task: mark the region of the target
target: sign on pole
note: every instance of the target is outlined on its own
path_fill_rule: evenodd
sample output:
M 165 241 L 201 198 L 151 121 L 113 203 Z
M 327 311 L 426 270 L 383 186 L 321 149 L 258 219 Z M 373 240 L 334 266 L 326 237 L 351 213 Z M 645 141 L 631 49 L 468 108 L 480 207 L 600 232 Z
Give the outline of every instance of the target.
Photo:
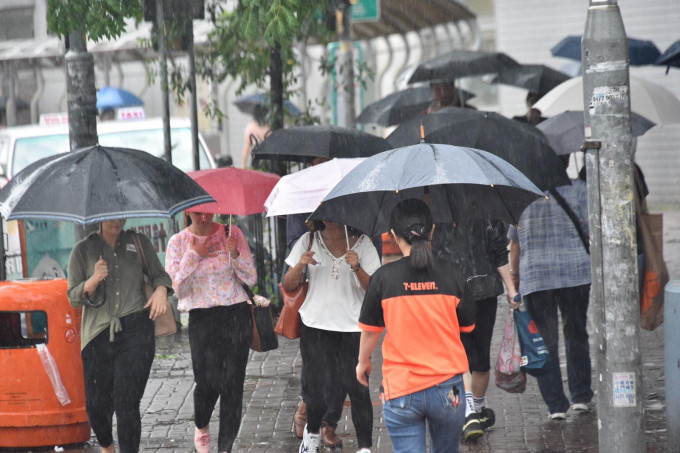
M 378 21 L 380 20 L 380 0 L 358 0 L 351 2 L 350 17 L 351 21 L 355 22 Z

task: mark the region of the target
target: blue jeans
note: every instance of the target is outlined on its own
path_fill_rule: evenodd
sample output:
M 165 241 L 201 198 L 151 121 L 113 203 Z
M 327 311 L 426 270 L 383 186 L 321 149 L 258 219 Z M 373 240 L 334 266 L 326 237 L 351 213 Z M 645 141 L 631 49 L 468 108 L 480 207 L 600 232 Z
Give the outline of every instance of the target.
M 450 379 L 427 389 L 384 402 L 383 415 L 392 443 L 394 453 L 413 453 L 426 452 L 426 420 L 429 427 L 431 453 L 459 453 L 460 437 L 465 418 L 465 396 L 462 375 L 458 375 Z M 457 407 L 453 406 L 449 398 L 449 394 L 454 386 L 458 388 L 459 402 Z
M 557 309 L 561 313 L 566 356 L 568 384 L 572 403 L 588 403 L 594 395 L 591 389 L 591 365 L 588 336 L 586 329 L 590 284 L 581 286 L 542 291 L 526 295 L 525 300 L 527 307 L 543 338 L 550 354 L 550 363 L 546 374 L 537 377 L 540 392 L 549 409 L 550 413 L 565 412 L 569 409 L 570 403 L 565 394 L 563 388 L 558 349 L 559 331 Z

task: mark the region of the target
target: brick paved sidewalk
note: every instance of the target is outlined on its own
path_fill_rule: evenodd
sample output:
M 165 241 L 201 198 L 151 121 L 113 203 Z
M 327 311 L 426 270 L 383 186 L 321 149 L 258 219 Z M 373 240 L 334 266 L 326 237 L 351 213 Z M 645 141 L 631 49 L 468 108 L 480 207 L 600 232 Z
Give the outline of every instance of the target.
M 462 452 L 598 452 L 597 417 L 595 406 L 585 413 L 569 412 L 566 421 L 550 421 L 534 378 L 529 377 L 526 392 L 518 395 L 506 393 L 495 386 L 493 376 L 488 393 L 488 405 L 496 411 L 496 424 L 476 444 L 462 444 Z M 292 431 L 292 418 L 298 402 L 300 361 L 298 340 L 281 339 L 279 349 L 266 353 L 251 353 L 245 383 L 243 423 L 233 452 L 268 453 L 298 452 L 299 443 Z M 142 403 L 143 423 L 141 452 L 193 452 L 193 409 L 192 390 L 193 380 L 187 334 L 183 331 L 175 336 L 158 340 L 157 355 Z M 643 370 L 643 393 L 645 413 L 647 452 L 666 452 L 666 433 L 663 334 L 662 327 L 653 332 L 641 331 L 641 347 Z M 665 212 L 665 254 L 672 280 L 680 279 L 680 212 Z M 382 419 L 381 406 L 374 404 L 373 452 L 391 452 L 391 443 Z M 337 432 L 344 442 L 343 452 L 354 452 L 357 448 L 349 407 L 345 407 Z M 501 297 L 492 346 L 492 364 L 498 351 L 507 312 L 505 299 Z M 376 403 L 380 374 L 380 352 L 376 349 L 371 387 Z M 67 448 L 66 453 L 99 452 L 95 438 L 89 445 Z M 210 430 L 214 439 L 217 435 L 217 407 Z M 560 354 L 563 376 L 567 379 L 563 347 Z M 596 362 L 593 366 L 593 386 L 596 382 Z M 590 325 L 592 352 L 594 340 L 593 329 Z

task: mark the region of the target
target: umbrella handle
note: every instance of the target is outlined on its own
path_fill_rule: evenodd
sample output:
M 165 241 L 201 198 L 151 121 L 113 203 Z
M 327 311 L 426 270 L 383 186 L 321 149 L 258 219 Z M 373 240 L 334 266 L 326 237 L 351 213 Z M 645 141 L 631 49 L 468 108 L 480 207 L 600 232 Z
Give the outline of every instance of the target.
M 347 248 L 349 252 L 350 248 L 349 240 L 347 227 L 348 226 L 344 225 L 344 230 L 346 238 Z M 355 272 L 352 272 L 352 274 L 356 283 L 357 287 L 360 287 L 361 285 L 359 280 L 358 277 Z
M 85 293 L 85 301 L 87 306 L 94 308 L 98 308 L 102 306 L 103 306 L 106 301 L 105 282 L 106 281 L 102 281 L 100 284 L 102 289 L 102 297 L 100 301 L 93 302 L 90 298 L 88 293 Z

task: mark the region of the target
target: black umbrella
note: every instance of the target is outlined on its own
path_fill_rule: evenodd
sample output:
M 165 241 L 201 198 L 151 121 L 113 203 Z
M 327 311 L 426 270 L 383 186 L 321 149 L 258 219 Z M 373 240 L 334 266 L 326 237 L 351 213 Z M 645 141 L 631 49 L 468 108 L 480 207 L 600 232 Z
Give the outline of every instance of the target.
M 505 160 L 522 172 L 537 186 L 543 191 L 561 185 L 568 184 L 569 180 L 562 162 L 551 148 L 545 136 L 533 126 L 509 119 L 499 114 L 452 107 L 448 107 L 440 111 L 406 122 L 397 127 L 386 139 L 392 146 L 397 147 L 418 143 L 420 139 L 420 127 L 422 122 L 425 134 L 425 141 L 429 143 L 442 143 L 479 149 L 490 152 Z
M 358 117 L 356 122 L 364 124 L 374 123 L 386 127 L 399 124 L 405 121 L 418 116 L 424 114 L 434 98 L 432 91 L 428 86 L 420 86 L 418 87 L 411 87 L 392 93 L 381 99 L 366 106 Z M 475 96 L 474 94 L 464 90 L 456 90 L 457 93 L 462 92 L 464 102 Z
M 234 103 L 241 112 L 246 114 L 255 115 L 256 111 L 258 107 L 264 107 L 266 102 L 264 94 L 260 93 L 254 93 L 256 94 L 247 95 L 239 98 L 234 101 Z M 288 100 L 284 100 L 284 109 L 290 114 L 296 116 L 302 114 L 298 107 Z
M 461 77 L 482 75 L 492 73 L 498 73 L 505 69 L 520 66 L 517 62 L 506 54 L 499 52 L 476 51 L 466 50 L 454 50 L 438 56 L 419 64 L 407 83 L 431 81 L 451 81 Z
M 421 143 L 417 145 L 404 147 L 383 152 L 369 158 L 355 167 L 336 185 L 309 218 L 336 221 L 355 228 L 369 235 L 376 235 L 388 231 L 391 210 L 400 199 L 422 196 L 422 192 L 427 189 L 429 202 L 436 222 L 445 222 L 474 218 L 492 218 L 516 223 L 526 206 L 543 195 L 519 170 L 491 153 L 475 149 L 438 144 Z
M 44 158 L 27 167 L 11 179 L 9 183 L 0 190 L 0 212 L 5 219 L 36 219 L 63 220 L 86 224 L 121 218 L 171 217 L 178 212 L 194 205 L 215 201 L 193 179 L 171 164 L 146 152 L 124 148 L 108 148 L 98 145 Z
M 655 63 L 657 65 L 663 65 L 667 66 L 666 74 L 668 72 L 671 66 L 680 67 L 680 39 L 666 49 L 663 54 L 659 57 Z
M 380 137 L 354 129 L 334 126 L 300 126 L 276 130 L 252 151 L 253 161 L 257 161 L 261 159 L 302 162 L 310 161 L 317 157 L 332 159 L 333 158 L 367 157 L 390 148 L 386 140 Z
M 518 67 L 510 68 L 503 68 L 492 80 L 493 83 L 500 83 L 514 86 L 526 89 L 531 92 L 537 93 L 540 97 L 565 81 L 571 78 L 571 76 L 541 64 L 523 64 Z
M 559 155 L 565 155 L 580 151 L 580 147 L 583 143 L 585 134 L 584 129 L 584 111 L 565 111 L 546 120 L 536 126 L 540 130 L 544 133 L 551 145 L 554 151 Z M 643 116 L 631 111 L 631 117 L 632 135 L 635 137 L 642 135 L 656 124 Z

